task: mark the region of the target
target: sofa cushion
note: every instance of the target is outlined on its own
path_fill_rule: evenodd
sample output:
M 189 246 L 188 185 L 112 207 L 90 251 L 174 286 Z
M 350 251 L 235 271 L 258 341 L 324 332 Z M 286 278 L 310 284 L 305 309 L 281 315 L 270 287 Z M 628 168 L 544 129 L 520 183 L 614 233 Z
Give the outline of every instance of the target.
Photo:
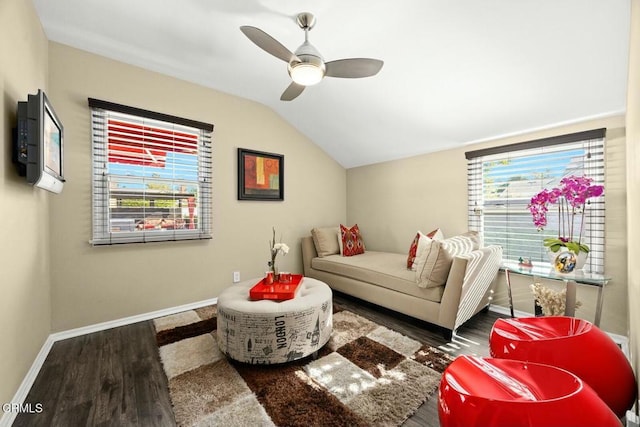
M 316 251 L 319 257 L 323 257 L 334 254 L 340 253 L 338 242 L 338 234 L 340 231 L 338 227 L 323 227 L 319 228 L 312 228 L 311 233 Z
M 425 235 L 420 231 L 418 231 L 417 238 L 418 239 L 416 247 L 416 251 L 415 256 L 410 266 L 409 267 L 408 259 L 407 262 L 408 268 L 414 271 L 422 268 L 424 263 L 427 252 L 432 240 L 443 240 L 444 236 L 441 230 L 438 228 Z
M 342 240 L 342 255 L 346 257 L 365 253 L 365 247 L 357 224 L 350 228 L 348 228 L 341 224 L 340 228 Z
M 480 244 L 479 236 L 477 232 L 470 232 L 444 240 L 432 240 L 425 250 L 424 259 L 424 263 L 418 266 L 416 273 L 416 281 L 420 287 L 430 288 L 444 285 L 447 281 L 453 258 L 459 255 L 463 255 L 479 248 Z
M 444 286 L 439 287 L 425 288 L 418 287 L 415 282 L 415 272 L 406 269 L 406 255 L 373 251 L 368 251 L 361 255 L 349 257 L 342 257 L 338 255 L 333 255 L 322 258 L 317 257 L 311 260 L 312 269 L 343 276 L 375 285 L 431 301 L 440 302 L 444 291 Z M 372 293 L 376 289 L 372 287 Z

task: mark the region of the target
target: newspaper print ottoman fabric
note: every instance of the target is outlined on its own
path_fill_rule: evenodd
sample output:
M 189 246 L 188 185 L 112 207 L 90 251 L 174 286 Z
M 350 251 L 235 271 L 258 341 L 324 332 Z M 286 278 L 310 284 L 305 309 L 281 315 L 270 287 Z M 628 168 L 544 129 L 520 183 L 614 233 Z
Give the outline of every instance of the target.
M 321 281 L 304 277 L 300 292 L 294 299 L 280 302 L 266 300 L 252 301 L 248 300 L 249 289 L 255 284 L 255 280 L 232 286 L 221 293 L 218 299 L 218 324 L 217 335 L 219 347 L 222 353 L 237 361 L 253 364 L 272 364 L 288 362 L 302 358 L 319 350 L 330 339 L 332 328 L 332 294 L 330 288 Z

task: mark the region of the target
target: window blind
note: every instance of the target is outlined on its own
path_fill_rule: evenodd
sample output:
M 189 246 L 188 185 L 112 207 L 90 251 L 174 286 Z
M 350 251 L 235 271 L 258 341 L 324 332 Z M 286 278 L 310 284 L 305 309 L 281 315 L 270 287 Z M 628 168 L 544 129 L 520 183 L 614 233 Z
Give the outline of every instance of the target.
M 485 244 L 496 244 L 502 246 L 504 258 L 511 260 L 527 257 L 534 261 L 549 262 L 547 250 L 543 245 L 543 240 L 548 237 L 557 237 L 559 224 L 556 205 L 551 205 L 547 216 L 549 221 L 543 232 L 537 230 L 527 207 L 532 197 L 544 188 L 558 187 L 562 178 L 573 175 L 593 178 L 592 184 L 604 185 L 605 174 L 604 151 L 604 129 L 486 150 L 467 153 L 468 163 L 468 217 L 469 229 L 482 232 Z M 583 218 L 584 222 L 583 241 L 591 248 L 585 269 L 600 273 L 604 272 L 604 246 L 605 196 L 588 199 Z
M 212 209 L 211 170 L 211 125 L 96 100 L 90 99 L 92 131 L 93 184 L 93 229 L 92 244 L 96 245 L 211 238 Z

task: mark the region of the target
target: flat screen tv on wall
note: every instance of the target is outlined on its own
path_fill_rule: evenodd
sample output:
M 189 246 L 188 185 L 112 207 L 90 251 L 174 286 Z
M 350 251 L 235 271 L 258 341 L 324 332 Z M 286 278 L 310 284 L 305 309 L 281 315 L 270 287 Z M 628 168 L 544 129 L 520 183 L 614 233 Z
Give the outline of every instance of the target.
M 64 183 L 64 131 L 63 126 L 46 95 L 41 89 L 36 95 L 28 95 L 28 100 L 18 102 L 17 125 L 15 132 L 14 155 L 14 161 L 17 166 L 19 174 L 26 177 L 28 183 L 51 192 L 58 193 L 62 191 Z

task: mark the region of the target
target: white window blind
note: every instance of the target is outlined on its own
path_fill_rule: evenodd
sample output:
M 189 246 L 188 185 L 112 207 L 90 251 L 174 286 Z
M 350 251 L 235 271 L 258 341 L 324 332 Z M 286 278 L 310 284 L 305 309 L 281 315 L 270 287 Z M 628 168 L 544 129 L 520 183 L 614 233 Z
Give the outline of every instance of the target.
M 93 183 L 93 231 L 92 244 L 97 245 L 211 238 L 212 211 L 211 178 L 211 139 L 212 125 L 98 100 L 90 98 L 92 133 Z
M 503 258 L 511 260 L 527 257 L 534 261 L 549 262 L 547 249 L 543 245 L 543 240 L 548 237 L 558 237 L 559 223 L 555 205 L 550 206 L 547 216 L 549 222 L 543 231 L 538 231 L 527 208 L 531 198 L 543 189 L 558 187 L 562 178 L 573 175 L 593 178 L 592 184 L 604 185 L 605 174 L 604 149 L 604 129 L 584 132 L 466 153 L 468 161 L 468 207 L 469 229 L 481 232 L 486 245 L 493 244 L 503 246 Z M 604 244 L 605 198 L 601 197 L 588 199 L 584 217 L 583 243 L 589 245 L 590 251 L 585 268 L 593 272 L 604 273 Z

